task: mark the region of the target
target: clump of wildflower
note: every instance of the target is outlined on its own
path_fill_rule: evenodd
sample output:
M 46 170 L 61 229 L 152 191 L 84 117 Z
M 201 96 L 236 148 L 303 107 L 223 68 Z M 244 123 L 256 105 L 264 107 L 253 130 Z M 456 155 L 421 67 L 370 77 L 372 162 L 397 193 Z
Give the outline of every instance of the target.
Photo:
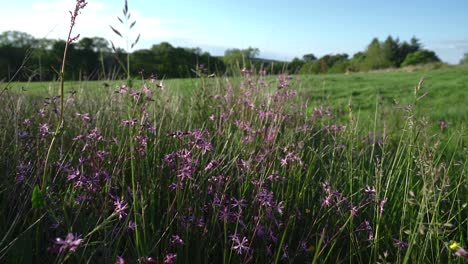
M 281 166 L 284 167 L 293 162 L 296 162 L 300 164 L 300 165 L 302 164 L 302 160 L 301 159 L 296 153 L 292 151 L 288 151 L 285 156 L 285 157 L 280 160 Z
M 337 133 L 342 131 L 347 127 L 343 125 L 339 125 L 333 124 L 332 125 L 328 125 L 323 128 L 326 131 L 330 133 Z
M 289 87 L 289 80 L 293 79 L 292 78 L 292 77 L 285 74 L 279 74 L 277 80 L 278 78 L 278 89 L 281 89 Z
M 242 70 L 241 68 L 241 73 L 242 73 L 246 75 L 252 75 L 253 73 L 254 72 L 245 68 L 243 68 Z
M 91 118 L 89 113 L 77 113 L 79 112 L 76 113 L 74 114 L 82 120 L 82 122 L 87 123 L 91 121 Z
M 82 242 L 83 240 L 78 235 L 71 233 L 70 233 L 63 239 L 59 237 L 54 240 L 54 249 L 61 253 L 68 251 L 74 252 Z
M 326 108 L 322 106 L 318 107 L 315 107 L 313 113 L 314 116 L 316 117 L 331 116 L 331 110 L 328 108 Z

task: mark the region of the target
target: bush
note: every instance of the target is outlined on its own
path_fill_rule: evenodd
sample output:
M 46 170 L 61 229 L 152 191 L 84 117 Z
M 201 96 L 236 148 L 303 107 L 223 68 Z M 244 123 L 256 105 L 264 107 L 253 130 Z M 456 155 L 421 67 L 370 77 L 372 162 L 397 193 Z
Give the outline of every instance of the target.
M 433 51 L 425 50 L 420 50 L 415 52 L 408 54 L 402 64 L 403 67 L 411 65 L 425 64 L 430 63 L 436 62 L 440 62 L 440 60 L 437 56 Z

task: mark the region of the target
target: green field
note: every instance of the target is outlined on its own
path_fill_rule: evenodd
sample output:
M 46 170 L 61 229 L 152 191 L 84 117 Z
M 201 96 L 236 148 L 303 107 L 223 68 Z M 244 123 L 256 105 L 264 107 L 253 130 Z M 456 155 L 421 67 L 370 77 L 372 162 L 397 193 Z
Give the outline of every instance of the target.
M 0 135 L 0 263 L 117 263 L 153 263 L 358 263 L 465 263 L 459 255 L 468 238 L 468 194 L 466 138 L 468 70 L 466 66 L 407 72 L 356 73 L 347 75 L 322 75 L 268 76 L 249 75 L 230 77 L 164 80 L 164 90 L 148 80 L 135 80 L 133 88 L 122 86 L 122 81 L 66 82 L 63 112 L 58 83 L 13 83 L 1 93 Z M 60 126 L 61 112 L 65 122 Z
M 388 72 L 341 74 L 311 75 L 295 75 L 291 83 L 298 89 L 301 98 L 308 101 L 310 106 L 328 106 L 346 111 L 351 100 L 354 111 L 360 113 L 364 118 L 373 117 L 376 110 L 376 102 L 379 111 L 393 112 L 397 109 L 403 108 L 409 104 L 413 104 L 415 99 L 415 88 L 423 77 L 425 81 L 417 97 L 422 97 L 417 103 L 417 113 L 429 117 L 432 123 L 443 120 L 454 126 L 459 126 L 467 121 L 468 111 L 466 106 L 468 91 L 468 66 L 454 66 L 434 70 L 400 71 Z M 84 81 L 65 83 L 65 91 L 73 90 L 91 94 L 102 95 L 114 90 L 124 82 L 114 81 Z M 40 96 L 49 95 L 57 95 L 59 91 L 59 84 L 54 82 L 15 83 L 11 84 L 10 90 L 27 94 Z M 167 90 L 176 95 L 184 95 L 196 93 L 199 83 L 194 79 L 164 80 Z M 216 86 L 222 85 L 223 80 L 215 79 Z M 268 82 L 275 83 L 275 78 L 271 77 Z M 241 80 L 232 79 L 231 82 L 237 83 Z M 140 81 L 135 81 L 136 86 L 140 85 Z M 27 89 L 25 93 L 21 88 Z

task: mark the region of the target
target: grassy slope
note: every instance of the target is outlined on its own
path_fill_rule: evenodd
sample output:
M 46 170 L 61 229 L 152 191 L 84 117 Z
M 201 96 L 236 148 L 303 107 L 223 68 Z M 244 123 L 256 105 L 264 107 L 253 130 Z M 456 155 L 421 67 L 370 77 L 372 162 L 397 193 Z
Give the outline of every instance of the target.
M 318 104 L 328 105 L 347 109 L 351 97 L 354 110 L 360 110 L 364 116 L 368 115 L 372 116 L 375 111 L 376 100 L 382 103 L 383 107 L 391 111 L 400 106 L 405 106 L 414 100 L 414 89 L 418 84 L 422 77 L 426 77 L 420 95 L 427 93 L 426 97 L 418 103 L 418 111 L 430 117 L 431 121 L 445 120 L 450 124 L 456 125 L 467 121 L 466 108 L 466 96 L 468 92 L 468 67 L 453 67 L 435 70 L 408 72 L 364 73 L 360 73 L 348 75 L 339 74 L 335 75 L 314 75 L 300 76 L 303 96 Z
M 445 120 L 451 125 L 457 126 L 467 121 L 466 108 L 465 104 L 468 91 L 468 66 L 461 66 L 432 70 L 423 70 L 412 72 L 395 72 L 359 73 L 348 75 L 341 74 L 319 75 L 302 75 L 296 76 L 295 81 L 301 86 L 301 97 L 308 99 L 312 107 L 322 105 L 336 107 L 346 111 L 351 98 L 354 111 L 360 111 L 365 120 L 369 116 L 373 117 L 377 99 L 383 110 L 392 111 L 405 106 L 414 100 L 414 88 L 424 76 L 425 80 L 421 94 L 427 93 L 426 97 L 419 102 L 417 110 L 421 113 L 430 117 L 431 121 L 435 123 L 439 120 Z M 58 83 L 46 83 L 14 83 L 10 89 L 20 91 L 23 86 L 30 94 L 43 96 L 46 92 L 52 95 L 58 93 Z M 66 91 L 75 90 L 93 90 L 99 93 L 108 89 L 113 89 L 121 82 L 113 82 L 98 81 L 94 82 L 66 82 Z M 183 94 L 189 91 L 193 91 L 197 85 L 195 81 L 190 79 L 165 80 L 166 87 L 178 94 Z M 108 88 L 104 87 L 104 83 L 110 84 Z

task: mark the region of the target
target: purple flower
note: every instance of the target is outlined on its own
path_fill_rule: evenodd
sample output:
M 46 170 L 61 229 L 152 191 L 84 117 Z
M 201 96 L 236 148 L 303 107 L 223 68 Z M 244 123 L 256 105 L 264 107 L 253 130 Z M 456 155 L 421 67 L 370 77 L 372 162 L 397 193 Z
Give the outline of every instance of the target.
M 249 169 L 249 165 L 248 162 L 242 159 L 239 159 L 237 162 L 237 166 L 240 170 L 245 171 L 243 170 L 247 170 Z
M 42 124 L 39 125 L 39 130 L 41 137 L 45 137 L 50 134 L 49 129 L 49 125 L 46 123 Z
M 66 239 L 63 239 L 59 237 L 55 239 L 54 243 L 60 253 L 67 251 L 71 251 L 72 252 L 76 251 L 77 248 L 83 241 L 78 235 L 70 233 L 64 238 Z
M 242 211 L 242 208 L 247 206 L 245 199 L 239 199 L 239 200 L 234 197 L 232 197 L 231 200 L 231 206 L 232 208 L 236 208 L 239 210 L 237 211 Z
M 224 207 L 222 208 L 224 209 L 220 210 L 219 215 L 219 220 L 225 222 L 226 222 L 230 219 L 231 215 L 231 213 L 228 207 Z
M 365 220 L 363 223 L 364 229 L 367 231 L 368 235 L 368 239 L 369 241 L 373 241 L 374 239 L 373 230 L 368 220 Z
M 313 115 L 318 117 L 329 116 L 331 115 L 331 113 L 330 109 L 325 108 L 321 106 L 317 108 L 317 107 L 314 108 Z
M 350 211 L 352 216 L 357 216 L 358 214 L 359 208 L 357 206 L 351 205 L 350 206 Z
M 277 212 L 281 215 L 283 214 L 284 204 L 282 200 L 281 202 L 280 202 L 276 204 L 276 208 L 275 208 Z
M 366 195 L 374 196 L 376 195 L 376 191 L 375 188 L 371 187 L 367 185 L 366 186 L 364 190 L 364 193 L 368 194 Z
M 119 256 L 117 256 L 116 264 L 125 264 L 125 259 L 124 261 L 123 257 Z
M 170 253 L 166 255 L 164 261 L 165 264 L 170 264 L 174 263 L 175 258 L 176 260 L 177 254 L 173 253 Z
M 232 250 L 234 250 L 240 255 L 249 251 L 250 249 L 248 245 L 248 239 L 245 237 L 242 238 L 242 242 L 237 235 L 233 235 L 231 236 L 231 240 L 233 243 Z
M 132 118 L 134 119 L 124 120 L 122 121 L 124 125 L 133 127 L 138 121 L 136 118 Z
M 98 141 L 102 141 L 105 139 L 102 136 L 100 131 L 96 128 L 95 128 L 90 131 L 92 132 L 87 135 L 88 140 L 89 139 L 96 139 Z
M 273 203 L 273 193 L 269 191 L 266 189 L 260 189 L 262 190 L 258 193 L 257 194 L 255 198 L 262 206 L 266 206 L 270 207 Z
M 24 125 L 28 126 L 32 124 L 32 123 L 31 119 L 28 118 L 24 120 L 23 123 Z
M 384 207 L 387 201 L 387 198 L 384 199 L 376 204 L 378 205 L 380 211 L 380 215 L 382 215 L 384 211 Z
M 184 241 L 177 235 L 173 235 L 170 241 L 171 244 L 174 245 L 183 245 L 184 243 Z
M 178 174 L 177 177 L 179 177 L 182 181 L 186 179 L 193 179 L 192 175 L 195 171 L 195 169 L 189 165 L 187 165 L 182 167 L 178 170 Z
M 29 161 L 26 163 L 24 162 L 17 166 L 16 178 L 16 182 L 19 183 L 23 182 L 29 174 L 32 168 L 32 165 L 30 161 Z
M 211 160 L 205 168 L 204 171 L 207 171 L 212 169 L 216 167 L 217 165 L 218 167 L 219 161 L 215 160 L 212 160 L 212 162 Z
M 268 232 L 268 238 L 274 243 L 276 243 L 278 240 L 274 232 L 274 231 L 270 225 Z
M 252 75 L 253 73 L 254 72 L 245 68 L 243 68 L 242 70 L 241 68 L 241 73 L 242 73 L 246 75 Z
M 288 259 L 289 257 L 288 249 L 288 245 L 284 245 L 282 249 L 283 255 L 282 253 L 281 259 L 284 260 Z
M 293 78 L 284 74 L 279 74 L 277 80 L 278 78 L 278 89 L 280 89 L 289 87 L 289 80 L 290 80 Z
M 292 152 L 287 152 L 286 156 L 279 162 L 281 162 L 281 166 L 284 167 L 289 164 L 295 161 L 299 163 L 300 164 L 302 164 L 302 162 L 300 158 L 296 153 Z
M 80 170 L 78 169 L 74 170 L 71 170 L 67 178 L 67 180 L 72 181 L 78 181 L 81 177 L 82 176 Z
M 447 122 L 443 120 L 439 120 L 438 123 L 437 123 L 441 130 L 443 130 L 447 128 L 448 127 L 448 123 Z
M 80 117 L 83 122 L 89 122 L 91 120 L 90 115 L 89 113 L 82 113 L 84 114 L 79 113 L 75 113 L 76 116 Z
M 396 247 L 401 251 L 405 251 L 407 249 L 408 245 L 408 243 L 401 240 L 395 239 L 393 239 L 393 243 L 395 247 Z
M 328 125 L 323 128 L 326 131 L 330 133 L 337 133 L 344 130 L 347 127 L 343 125 L 339 125 L 333 124 L 332 125 Z
M 124 211 L 128 208 L 128 204 L 123 200 L 118 197 L 117 197 L 114 202 L 114 213 L 119 215 L 119 220 L 120 220 L 126 216 L 128 214 Z
M 40 117 L 44 117 L 46 114 L 46 112 L 44 108 L 41 108 L 38 113 L 38 114 Z
M 128 223 L 128 228 L 129 230 L 134 231 L 136 228 L 136 224 L 135 222 L 130 220 Z
M 139 262 L 144 263 L 156 263 L 156 261 L 153 257 L 149 256 L 150 257 L 141 257 L 139 260 Z
M 328 194 L 323 200 L 321 204 L 322 207 L 328 207 L 332 205 L 332 197 L 334 197 L 330 194 Z

